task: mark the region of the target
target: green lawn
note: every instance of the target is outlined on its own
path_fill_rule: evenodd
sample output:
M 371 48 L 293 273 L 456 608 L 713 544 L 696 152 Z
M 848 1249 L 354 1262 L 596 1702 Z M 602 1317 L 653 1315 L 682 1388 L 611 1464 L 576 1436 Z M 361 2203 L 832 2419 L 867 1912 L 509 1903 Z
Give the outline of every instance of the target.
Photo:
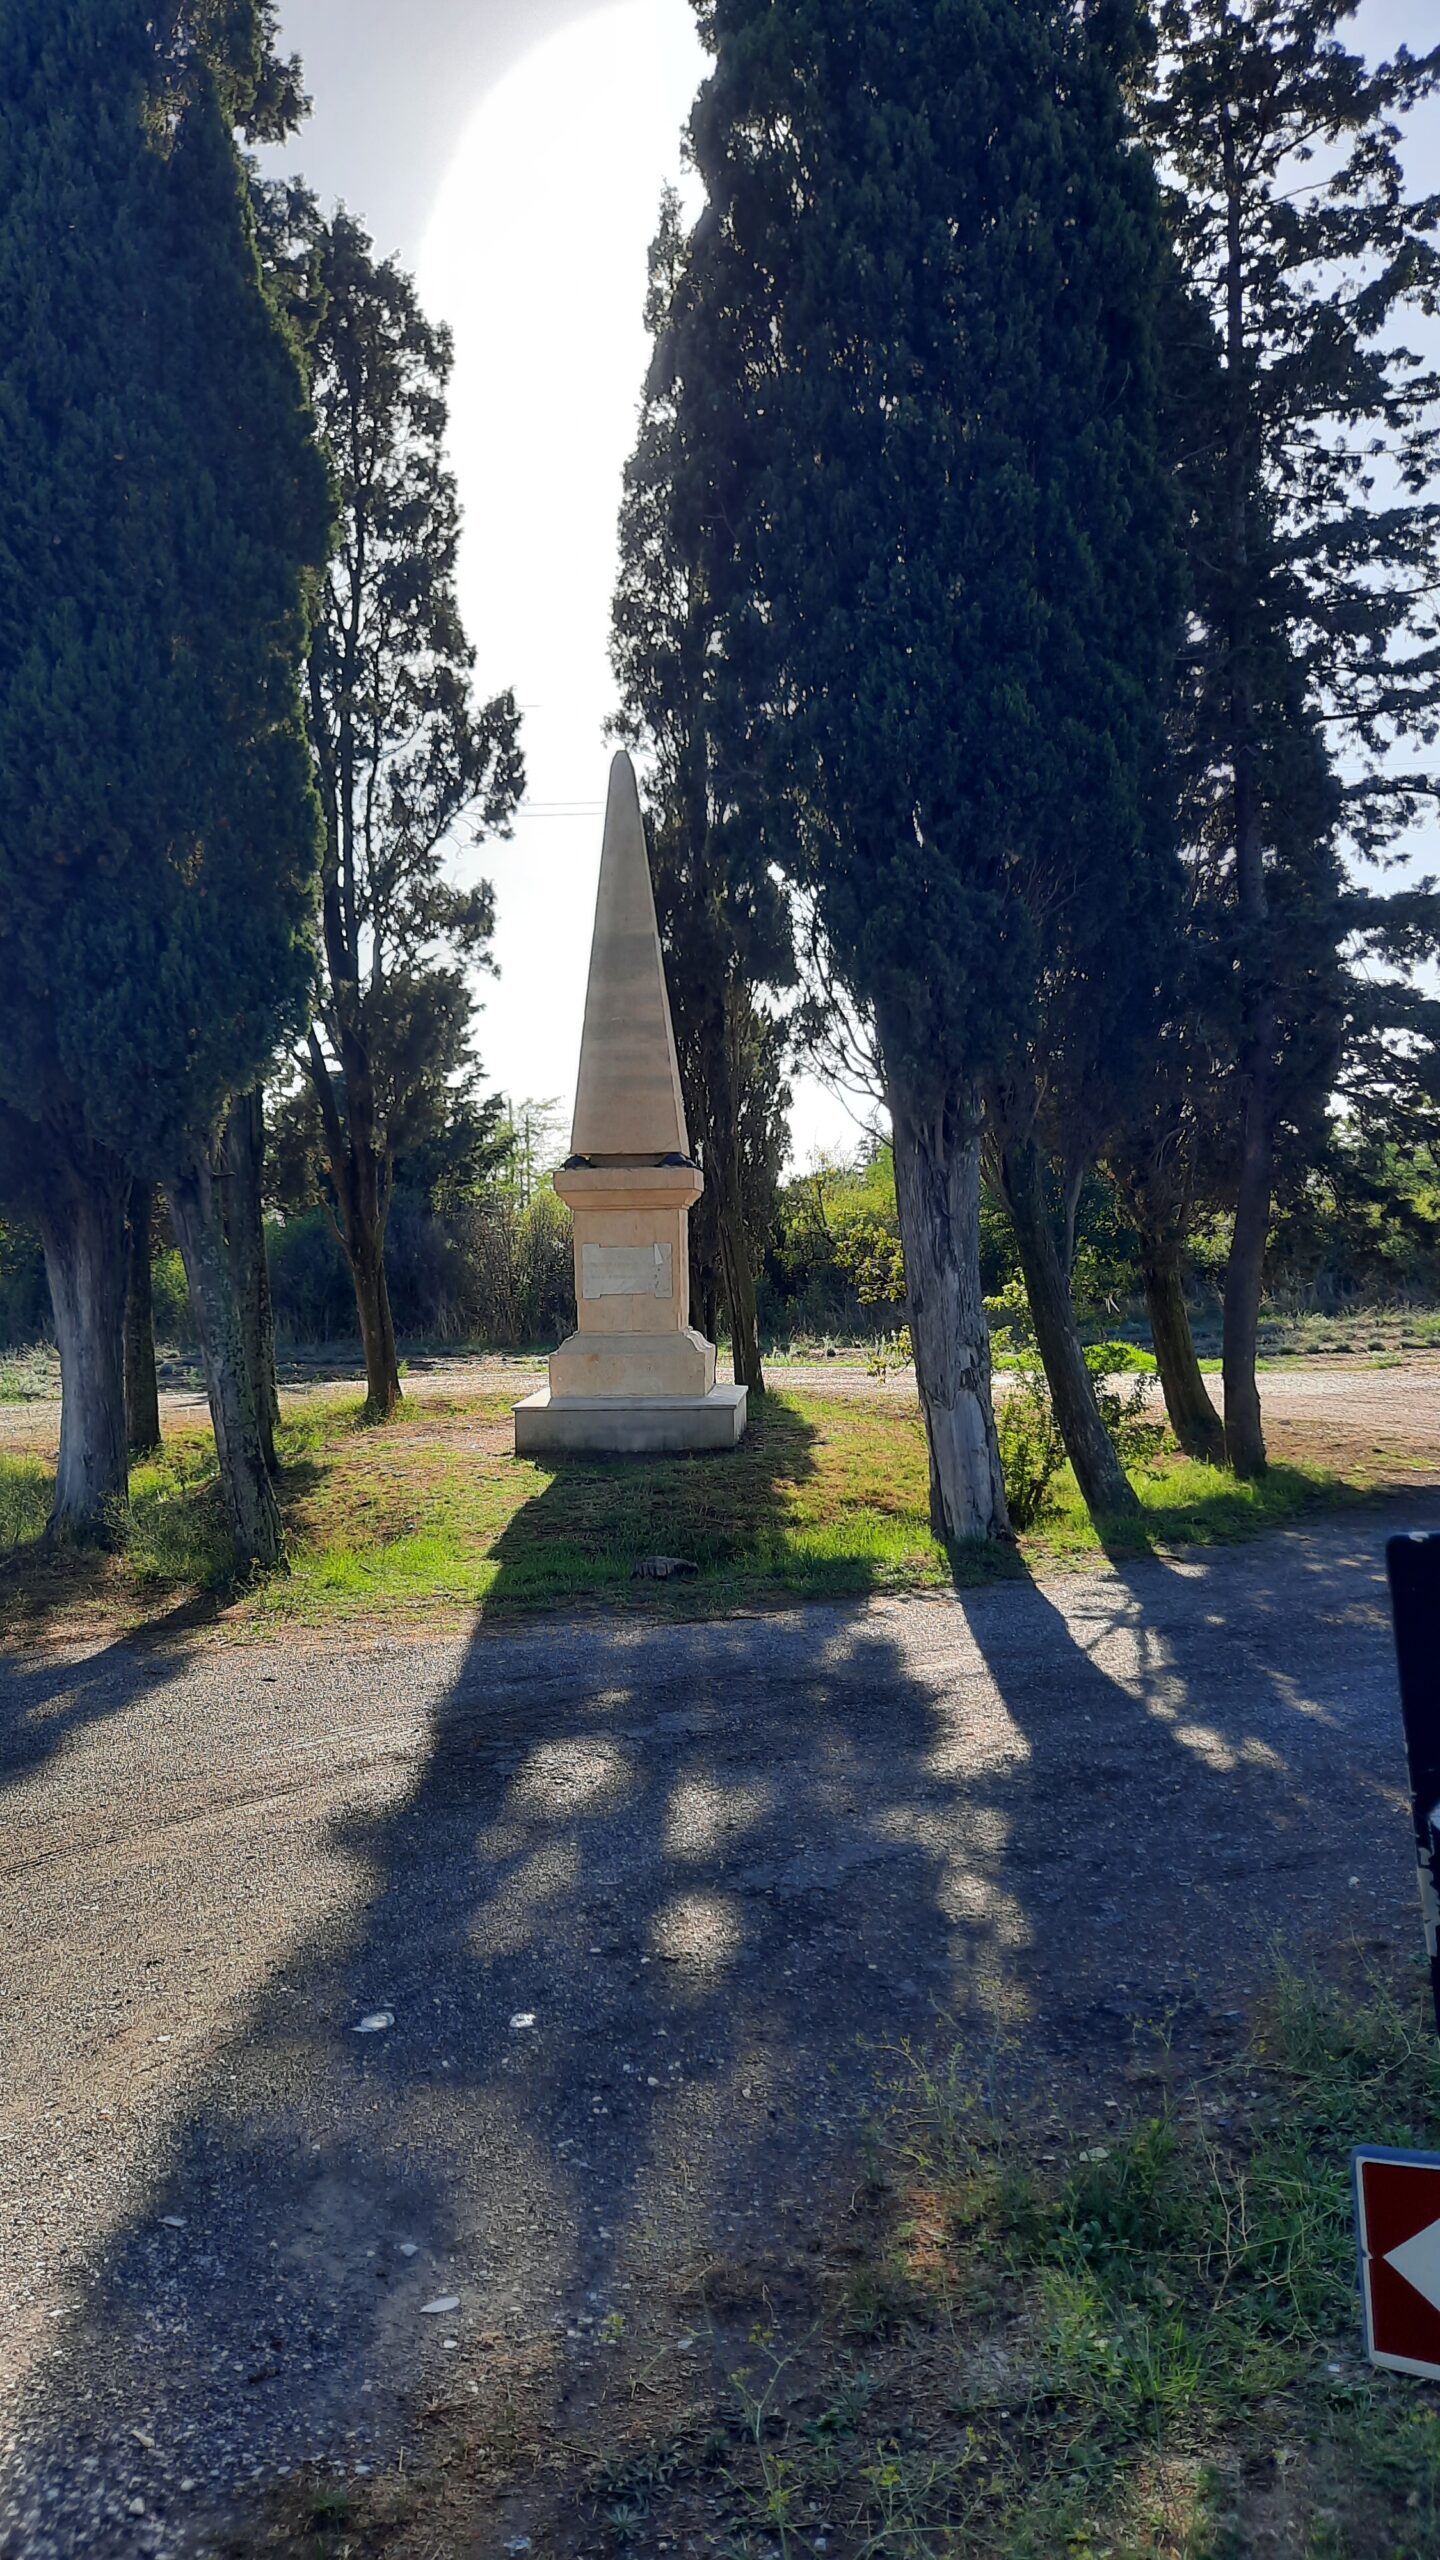
M 220 1617 L 233 1632 L 348 1623 L 425 1627 L 582 1604 L 695 1616 L 792 1599 L 954 1587 L 1153 1546 L 1236 1540 L 1356 1494 L 1359 1489 L 1320 1467 L 1276 1464 L 1261 1485 L 1246 1486 L 1171 1453 L 1135 1474 L 1142 1517 L 1096 1531 L 1066 1473 L 1041 1523 L 1014 1548 L 976 1548 L 948 1557 L 930 1533 L 924 1439 L 915 1408 L 892 1398 L 775 1392 L 754 1399 L 752 1430 L 735 1454 L 642 1461 L 519 1462 L 511 1452 L 508 1396 L 453 1396 L 411 1401 L 393 1425 L 368 1429 L 353 1393 L 291 1399 L 281 1431 L 282 1499 L 290 1545 L 290 1572 L 234 1589 L 208 1429 L 173 1431 L 162 1459 L 138 1468 L 111 1554 L 47 1552 L 40 1544 L 49 1499 L 50 1473 L 38 1454 L 0 1454 L 0 1546 L 11 1550 L 0 1583 L 0 1626 L 12 1635 L 131 1626 L 165 1616 Z M 637 1580 L 636 1564 L 663 1553 L 695 1568 L 685 1579 Z

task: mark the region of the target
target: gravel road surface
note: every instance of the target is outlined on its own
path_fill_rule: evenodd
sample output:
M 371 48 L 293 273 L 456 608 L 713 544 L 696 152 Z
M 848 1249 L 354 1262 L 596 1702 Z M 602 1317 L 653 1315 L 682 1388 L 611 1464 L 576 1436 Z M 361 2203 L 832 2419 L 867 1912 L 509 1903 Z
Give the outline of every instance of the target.
M 391 2459 L 437 2394 L 500 2392 L 507 2363 L 535 2348 L 579 2373 L 608 2314 L 661 2318 L 694 2274 L 806 2251 L 853 2151 L 857 2101 L 897 2038 L 958 2033 L 977 2055 L 1005 2037 L 1097 2120 L 1133 2052 L 1133 2020 L 1169 2017 L 1182 2065 L 1217 2049 L 1280 1941 L 1297 1954 L 1339 1939 L 1409 1944 L 1414 1898 L 1381 1561 L 1388 1527 L 1440 1524 L 1440 1493 L 1422 1489 L 1402 1510 L 1358 1512 L 1242 1549 L 965 1594 L 686 1627 L 579 1621 L 448 1645 L 148 1643 L 0 1665 L 0 2552 L 15 2560 L 208 2551 L 288 2467 Z

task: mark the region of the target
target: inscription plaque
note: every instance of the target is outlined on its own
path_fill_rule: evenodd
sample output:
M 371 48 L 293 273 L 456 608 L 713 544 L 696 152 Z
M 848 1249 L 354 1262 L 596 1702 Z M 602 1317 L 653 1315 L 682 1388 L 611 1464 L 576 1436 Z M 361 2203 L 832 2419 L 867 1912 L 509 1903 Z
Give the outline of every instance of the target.
M 585 1243 L 582 1252 L 582 1294 L 586 1300 L 615 1296 L 645 1296 L 669 1301 L 673 1294 L 672 1248 L 669 1242 L 638 1246 L 620 1246 Z

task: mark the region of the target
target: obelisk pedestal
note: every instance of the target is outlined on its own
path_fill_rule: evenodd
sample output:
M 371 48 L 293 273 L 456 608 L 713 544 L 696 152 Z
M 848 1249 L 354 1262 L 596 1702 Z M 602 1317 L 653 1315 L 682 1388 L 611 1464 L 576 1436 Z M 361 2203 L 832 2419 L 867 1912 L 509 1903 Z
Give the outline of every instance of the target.
M 689 1325 L 688 1218 L 704 1180 L 690 1153 L 638 793 L 630 759 L 622 752 L 612 764 L 570 1157 L 554 1184 L 574 1217 L 577 1329 L 550 1359 L 549 1387 L 515 1407 L 516 1454 L 571 1452 L 645 1453 L 734 1447 L 746 1427 L 747 1389 L 716 1384 L 716 1349 Z

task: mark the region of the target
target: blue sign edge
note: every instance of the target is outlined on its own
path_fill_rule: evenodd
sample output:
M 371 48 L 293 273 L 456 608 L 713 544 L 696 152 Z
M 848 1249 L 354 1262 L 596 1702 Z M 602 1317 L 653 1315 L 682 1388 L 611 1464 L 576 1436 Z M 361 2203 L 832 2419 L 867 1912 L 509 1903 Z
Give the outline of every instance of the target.
M 1366 2243 L 1360 2171 L 1363 2164 L 1370 2161 L 1423 2167 L 1440 2171 L 1440 2152 L 1362 2144 L 1353 2146 L 1350 2155 L 1350 2166 L 1356 2246 L 1356 2281 L 1361 2305 L 1365 2352 L 1368 2361 L 1375 2362 L 1375 2353 L 1372 2333 L 1370 2292 L 1366 2280 L 1366 2268 L 1371 2254 Z

